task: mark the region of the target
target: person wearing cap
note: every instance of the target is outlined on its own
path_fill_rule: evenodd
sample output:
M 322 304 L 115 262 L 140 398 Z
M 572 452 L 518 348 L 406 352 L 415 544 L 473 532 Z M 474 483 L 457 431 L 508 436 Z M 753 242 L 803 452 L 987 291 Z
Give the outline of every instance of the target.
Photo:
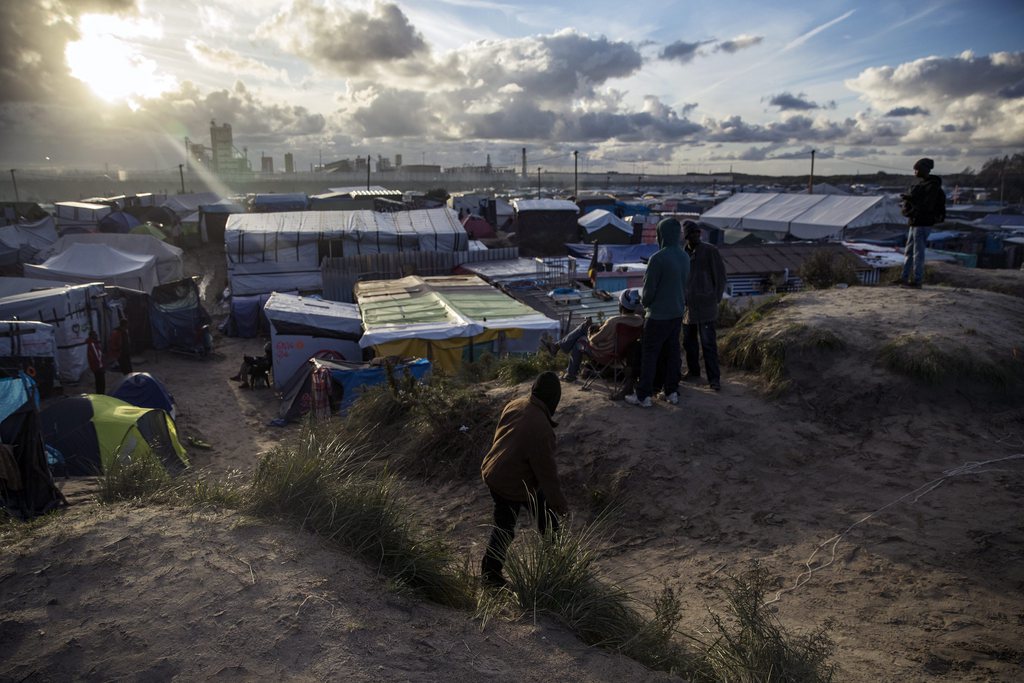
M 557 342 L 543 341 L 544 346 L 554 356 L 560 351 L 569 354 L 570 359 L 562 380 L 569 383 L 575 382 L 584 356 L 601 358 L 613 355 L 616 351 L 615 345 L 620 326 L 636 327 L 639 331 L 643 326 L 642 307 L 638 290 L 634 289 L 626 289 L 619 294 L 619 314 L 608 318 L 601 326 L 595 326 L 589 317 Z M 635 362 L 631 362 L 627 369 L 627 384 L 631 386 L 634 377 L 638 374 L 639 362 L 639 348 L 637 348 Z
M 655 380 L 660 360 L 664 368 L 662 380 L 663 397 L 671 404 L 678 404 L 681 361 L 679 336 L 686 303 L 685 290 L 689 279 L 690 259 L 680 246 L 681 226 L 677 219 L 667 218 L 658 223 L 657 230 L 659 250 L 650 257 L 644 278 L 641 299 L 645 312 L 645 318 L 642 336 L 642 350 L 640 380 L 636 392 L 625 397 L 626 403 L 641 407 L 652 407 L 651 397 L 655 392 Z
M 554 532 L 559 528 L 558 516 L 567 513 L 568 504 L 561 490 L 555 457 L 556 439 L 552 417 L 560 400 L 561 391 L 559 379 L 555 373 L 548 371 L 539 375 L 528 396 L 518 398 L 507 403 L 501 413 L 490 450 L 483 459 L 481 474 L 494 502 L 493 527 L 485 554 L 481 563 L 481 576 L 485 585 L 492 587 L 505 586 L 505 580 L 502 574 L 507 549 L 513 540 L 520 510 L 525 505 L 534 505 L 539 532 L 545 533 L 549 524 Z
M 905 257 L 901 277 L 897 284 L 917 288 L 922 287 L 927 239 L 933 225 L 945 221 L 945 194 L 942 188 L 941 178 L 930 173 L 934 166 L 933 159 L 923 158 L 914 163 L 914 174 L 919 180 L 909 188 L 906 194 L 901 195 L 902 203 L 901 212 L 907 217 L 909 226 L 904 255 Z
M 687 370 L 685 378 L 693 381 L 700 377 L 700 355 L 703 354 L 708 385 L 715 391 L 721 390 L 716 327 L 719 305 L 726 289 L 726 270 L 720 252 L 713 246 L 701 241 L 701 225 L 690 220 L 683 222 L 685 249 L 690 259 L 690 272 L 686 293 L 686 310 L 683 320 L 683 344 Z

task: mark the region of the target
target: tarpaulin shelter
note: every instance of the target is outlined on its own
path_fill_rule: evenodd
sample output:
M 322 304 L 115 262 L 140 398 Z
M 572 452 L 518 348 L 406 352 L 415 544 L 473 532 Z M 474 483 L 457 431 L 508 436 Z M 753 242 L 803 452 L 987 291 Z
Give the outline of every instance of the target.
M 233 337 L 253 338 L 261 334 L 269 333 L 269 325 L 263 309 L 271 294 L 264 293 L 255 295 L 241 296 L 234 295 L 230 298 L 228 315 L 223 321 L 219 327 L 226 336 Z
M 305 193 L 262 193 L 255 195 L 252 201 L 252 212 L 259 213 L 303 211 L 309 207 L 309 199 Z
M 599 243 L 603 245 L 612 244 L 630 244 L 633 238 L 634 230 L 632 225 L 609 211 L 602 209 L 595 209 L 579 218 L 577 222 L 584 232 L 586 241 L 593 243 Z
M 28 519 L 43 514 L 67 502 L 54 483 L 46 456 L 38 407 L 38 396 L 34 381 L 23 372 L 12 376 L 0 378 L 0 462 L 0 500 L 8 513 L 21 519 Z
M 197 285 L 194 278 L 186 278 L 161 285 L 153 289 L 149 297 L 149 323 L 151 331 L 153 348 L 160 350 L 172 348 L 194 349 L 201 340 L 198 336 L 203 326 L 211 324 L 213 320 L 203 306 Z
M 357 305 L 274 292 L 264 304 L 264 313 L 271 326 L 271 340 L 273 352 L 273 372 L 275 387 L 283 384 L 311 357 L 322 351 L 333 351 L 346 361 L 361 361 L 362 351 L 358 343 L 362 333 L 362 322 Z
M 232 214 L 247 212 L 245 207 L 238 203 L 225 199 L 211 204 L 204 204 L 199 207 L 200 216 L 199 223 L 199 236 L 202 242 L 209 242 L 219 244 L 224 242 L 225 230 L 227 219 Z M 185 234 L 184 236 L 187 240 L 189 236 Z
M 702 214 L 699 220 L 718 228 L 735 228 L 752 232 L 763 232 L 805 240 L 818 240 L 846 236 L 858 230 L 883 225 L 906 225 L 906 220 L 900 213 L 897 203 L 893 197 L 755 193 L 738 193 Z
M 62 383 L 75 383 L 88 368 L 85 343 L 89 331 L 98 327 L 104 294 L 102 284 L 92 283 L 83 285 L 67 286 L 58 286 L 48 289 L 22 293 L 0 299 L 0 319 L 9 320 L 13 319 L 44 322 L 54 326 L 57 345 L 57 372 Z
M 99 228 L 99 223 L 101 219 L 113 211 L 112 207 L 106 204 L 98 204 L 83 202 L 70 201 L 54 203 L 54 214 L 57 224 L 57 228 L 60 235 L 87 232 L 97 232 Z
M 515 242 L 523 256 L 541 256 L 560 255 L 564 253 L 564 244 L 576 240 L 579 233 L 579 227 L 577 223 L 579 208 L 573 201 L 554 199 L 524 199 L 514 201 L 515 219 L 512 228 L 516 235 Z
M 488 221 L 481 217 L 474 214 L 467 214 L 462 220 L 462 224 L 470 238 L 475 240 L 496 237 L 496 230 Z
M 199 210 L 200 206 L 211 204 L 218 202 L 220 198 L 216 193 L 189 193 L 170 196 L 164 202 L 161 207 L 171 210 L 179 221 L 184 218 Z
M 233 295 L 247 295 L 286 290 L 305 292 L 322 290 L 320 263 L 324 257 L 415 251 L 466 251 L 469 238 L 452 209 L 440 208 L 384 213 L 369 211 L 314 211 L 231 215 L 226 224 L 225 244 L 230 285 Z
M 360 341 L 360 347 L 374 349 L 378 356 L 418 357 L 430 359 L 438 367 L 450 372 L 460 367 L 463 359 L 474 360 L 481 353 L 523 353 L 536 351 L 542 335 L 558 336 L 559 324 L 474 276 L 408 277 L 402 279 L 359 282 L 354 289 L 365 331 Z
M 105 472 L 117 458 L 137 458 L 152 455 L 158 457 L 170 473 L 176 473 L 188 466 L 187 456 L 178 439 L 175 424 L 168 413 L 158 409 L 137 407 L 110 396 L 87 394 L 56 401 L 41 411 L 42 426 L 45 442 L 62 455 L 67 475 L 96 475 Z
M 0 266 L 14 265 L 31 261 L 57 241 L 57 234 L 55 226 L 55 221 L 51 216 L 32 223 L 19 223 L 0 227 Z
M 183 250 L 148 234 L 77 234 L 62 237 L 40 253 L 38 259 L 45 260 L 64 252 L 76 244 L 102 245 L 126 253 L 139 256 L 153 256 L 156 260 L 156 275 L 160 284 L 180 280 L 183 276 Z
M 325 393 L 329 394 L 340 414 L 344 414 L 358 396 L 360 389 L 385 383 L 388 366 L 376 364 L 347 362 L 331 358 L 331 352 L 326 352 L 322 356 L 310 358 L 296 369 L 288 380 L 278 385 L 282 400 L 278 418 L 283 421 L 294 421 L 314 409 L 318 401 L 322 402 L 329 397 Z M 407 374 L 419 382 L 429 377 L 432 367 L 430 361 L 423 359 L 412 359 L 390 365 L 392 376 L 400 383 L 404 381 Z M 317 377 L 318 371 L 330 378 L 330 387 L 316 387 L 314 382 L 323 380 Z
M 104 286 L 103 291 L 106 296 L 103 302 L 103 323 L 98 332 L 102 339 L 107 339 L 112 331 L 126 318 L 129 323 L 129 333 L 132 344 L 132 353 L 140 353 L 152 347 L 152 335 L 150 321 L 150 294 L 129 288 L 114 286 Z
M 172 419 L 176 419 L 176 406 L 172 395 L 163 383 L 151 374 L 144 372 L 134 372 L 122 377 L 120 382 L 110 395 L 136 407 L 161 409 L 170 415 Z
M 54 325 L 32 321 L 0 321 L 0 373 L 15 374 L 22 370 L 35 380 L 43 398 L 47 398 L 54 384 L 57 372 L 57 345 Z
M 85 243 L 75 243 L 63 251 L 49 258 L 41 264 L 26 264 L 24 268 L 26 276 L 52 280 L 65 283 L 79 283 L 102 282 L 106 284 L 123 286 L 141 291 L 148 292 L 159 283 L 155 257 L 150 255 L 131 254 L 103 244 Z

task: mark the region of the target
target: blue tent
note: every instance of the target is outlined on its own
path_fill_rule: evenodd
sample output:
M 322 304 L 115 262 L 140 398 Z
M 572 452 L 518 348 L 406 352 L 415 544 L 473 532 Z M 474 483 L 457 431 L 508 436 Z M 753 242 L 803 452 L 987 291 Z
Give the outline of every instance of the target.
M 152 334 L 152 346 L 158 350 L 175 349 L 196 353 L 205 353 L 202 327 L 211 323 L 211 318 L 202 305 L 198 288 L 193 278 L 187 278 L 158 286 L 153 289 L 149 298 L 149 321 Z
M 163 383 L 149 373 L 141 372 L 134 372 L 124 377 L 121 383 L 111 395 L 129 404 L 139 407 L 162 409 L 172 416 L 172 420 L 176 417 L 174 399 Z
M 141 224 L 138 218 L 124 211 L 114 211 L 103 218 L 98 222 L 100 232 L 111 233 L 127 233 Z

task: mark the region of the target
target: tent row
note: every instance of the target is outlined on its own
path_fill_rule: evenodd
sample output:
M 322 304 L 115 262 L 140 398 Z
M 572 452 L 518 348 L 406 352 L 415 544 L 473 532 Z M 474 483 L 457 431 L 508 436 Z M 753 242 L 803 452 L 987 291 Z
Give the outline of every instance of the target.
M 893 197 L 790 194 L 768 193 L 738 193 L 700 215 L 700 220 L 717 228 L 769 233 L 805 240 L 819 240 L 843 236 L 850 230 L 880 226 L 897 225 L 906 226 L 906 219 L 901 215 L 897 201 Z

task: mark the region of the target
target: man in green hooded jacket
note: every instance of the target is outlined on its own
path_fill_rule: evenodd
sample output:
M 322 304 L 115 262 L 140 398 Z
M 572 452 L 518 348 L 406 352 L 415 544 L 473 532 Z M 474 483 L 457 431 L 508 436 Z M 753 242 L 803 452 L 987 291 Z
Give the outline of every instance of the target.
M 625 398 L 628 404 L 650 408 L 652 396 L 655 392 L 654 382 L 659 360 L 664 364 L 663 395 L 670 404 L 677 404 L 681 365 L 680 342 L 680 331 L 685 308 L 685 293 L 690 271 L 690 259 L 681 246 L 681 225 L 677 219 L 667 218 L 658 223 L 657 232 L 659 250 L 649 260 L 642 288 L 641 299 L 645 312 L 642 345 L 640 381 L 635 393 Z

